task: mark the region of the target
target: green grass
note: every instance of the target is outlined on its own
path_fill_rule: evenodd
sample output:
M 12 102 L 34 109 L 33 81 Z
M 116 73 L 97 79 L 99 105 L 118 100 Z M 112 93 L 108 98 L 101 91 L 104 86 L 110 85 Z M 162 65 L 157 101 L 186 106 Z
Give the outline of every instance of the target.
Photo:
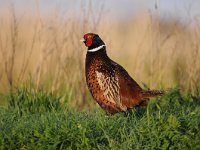
M 63 105 L 60 102 L 61 98 L 52 93 L 44 92 L 43 90 L 35 91 L 31 89 L 21 88 L 15 93 L 6 97 L 8 104 L 7 108 L 0 108 L 0 149 L 85 149 L 153 149 L 200 149 L 200 96 L 195 97 L 190 94 L 182 94 L 176 89 L 172 90 L 160 99 L 153 99 L 147 108 L 135 108 L 125 113 L 121 113 L 111 116 L 106 116 L 105 114 L 100 108 L 92 111 L 81 112 L 69 111 L 66 101 Z

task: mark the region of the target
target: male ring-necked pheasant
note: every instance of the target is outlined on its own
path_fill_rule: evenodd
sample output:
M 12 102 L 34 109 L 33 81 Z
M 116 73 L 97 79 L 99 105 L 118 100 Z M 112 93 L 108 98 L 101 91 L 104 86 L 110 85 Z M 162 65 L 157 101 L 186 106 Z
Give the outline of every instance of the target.
M 136 106 L 141 106 L 146 105 L 149 98 L 155 97 L 163 95 L 163 91 L 155 90 L 143 90 L 130 76 L 124 68 L 112 60 L 107 56 L 105 43 L 101 39 L 97 34 L 91 33 L 87 33 L 89 34 L 85 34 L 82 40 L 88 48 L 86 58 L 85 69 L 86 81 L 89 89 L 93 97 L 102 108 L 108 113 L 112 114 L 118 112 L 125 111 Z

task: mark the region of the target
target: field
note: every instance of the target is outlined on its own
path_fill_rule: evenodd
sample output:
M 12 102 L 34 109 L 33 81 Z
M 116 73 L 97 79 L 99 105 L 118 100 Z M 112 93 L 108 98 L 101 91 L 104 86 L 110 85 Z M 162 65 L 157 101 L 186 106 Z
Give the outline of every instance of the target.
M 107 10 L 104 10 L 104 4 L 99 5 L 94 16 L 92 1 L 80 5 L 81 15 L 74 12 L 63 14 L 56 8 L 48 14 L 43 15 L 38 3 L 35 11 L 29 11 L 21 15 L 16 10 L 13 5 L 1 11 L 0 16 L 0 49 L 0 149 L 139 149 L 200 149 L 200 58 L 200 22 L 193 17 L 190 22 L 182 22 L 177 18 L 166 20 L 148 11 L 141 12 L 137 15 L 130 14 L 130 18 L 124 21 L 112 20 L 106 17 Z M 160 98 L 151 100 L 148 108 L 135 108 L 125 113 L 121 113 L 108 117 L 93 100 L 86 86 L 84 74 L 84 62 L 86 51 L 84 44 L 79 41 L 84 34 L 89 32 L 98 33 L 106 43 L 109 56 L 124 67 L 135 80 L 144 88 L 168 90 L 167 94 Z
M 172 90 L 167 94 L 161 98 L 152 100 L 150 104 L 147 108 L 136 108 L 124 113 L 117 114 L 113 116 L 106 116 L 104 112 L 99 109 L 90 111 L 80 112 L 68 110 L 68 104 L 61 105 L 60 98 L 50 93 L 46 93 L 41 90 L 36 92 L 30 89 L 22 88 L 14 94 L 10 95 L 7 97 L 9 101 L 8 109 L 1 109 L 0 112 L 0 148 L 3 149 L 139 149 L 200 149 L 200 131 L 200 96 L 195 97 L 188 93 L 183 95 L 176 89 Z

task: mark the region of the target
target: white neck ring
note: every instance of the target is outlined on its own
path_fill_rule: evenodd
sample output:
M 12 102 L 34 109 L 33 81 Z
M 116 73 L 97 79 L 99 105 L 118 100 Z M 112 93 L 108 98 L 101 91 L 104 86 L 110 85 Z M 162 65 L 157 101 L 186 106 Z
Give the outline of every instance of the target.
M 102 45 L 93 49 L 87 50 L 89 52 L 95 52 L 103 48 L 105 45 Z

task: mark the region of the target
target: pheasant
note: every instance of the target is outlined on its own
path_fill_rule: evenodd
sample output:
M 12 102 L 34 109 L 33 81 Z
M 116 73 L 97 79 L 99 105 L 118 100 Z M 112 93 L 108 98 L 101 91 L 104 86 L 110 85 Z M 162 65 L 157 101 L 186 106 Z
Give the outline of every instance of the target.
M 159 90 L 144 90 L 138 85 L 136 81 L 134 81 L 125 69 L 120 65 L 115 62 L 109 58 L 106 52 L 106 45 L 97 34 L 91 33 L 86 33 L 81 41 L 85 43 L 86 47 L 88 47 L 86 57 L 85 68 L 85 72 L 86 80 L 89 90 L 96 101 L 107 113 L 112 114 L 119 112 L 125 111 L 132 108 L 136 106 L 146 106 L 149 99 L 150 98 L 161 96 L 165 93 Z

